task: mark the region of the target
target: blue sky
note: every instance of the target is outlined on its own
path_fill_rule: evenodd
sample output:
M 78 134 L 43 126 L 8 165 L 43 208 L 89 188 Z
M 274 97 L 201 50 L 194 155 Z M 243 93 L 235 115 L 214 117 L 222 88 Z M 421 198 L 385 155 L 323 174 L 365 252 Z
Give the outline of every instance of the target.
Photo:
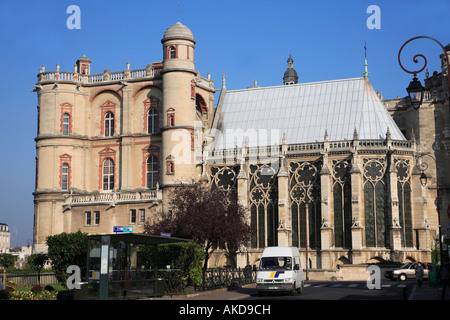
M 161 38 L 168 27 L 179 20 L 191 29 L 197 42 L 195 56 L 197 70 L 205 77 L 209 71 L 217 89 L 221 87 L 222 73 L 225 73 L 227 90 L 250 87 L 256 79 L 260 86 L 281 85 L 283 74 L 287 66 L 286 60 L 291 52 L 300 82 L 308 82 L 357 77 L 362 76 L 364 60 L 364 45 L 366 41 L 370 80 L 375 90 L 382 92 L 384 99 L 407 95 L 405 89 L 412 77 L 401 69 L 397 60 L 398 51 L 404 42 L 413 37 L 423 35 L 438 39 L 444 46 L 450 43 L 450 30 L 446 21 L 450 12 L 450 0 L 421 1 L 417 0 L 378 1 L 374 0 L 323 1 L 277 0 L 229 0 L 225 1 L 203 0 L 172 0 L 160 1 L 72 0 L 14 1 L 0 0 L 0 61 L 1 65 L 0 88 L 0 141 L 2 149 L 0 160 L 0 222 L 7 223 L 12 231 L 11 244 L 24 245 L 32 238 L 34 208 L 33 195 L 35 180 L 35 142 L 37 122 L 37 96 L 32 91 L 40 65 L 44 64 L 47 71 L 54 70 L 58 61 L 63 71 L 72 71 L 76 60 L 84 54 L 92 60 L 91 73 L 101 73 L 106 69 L 122 71 L 129 60 L 132 69 L 144 68 L 148 63 L 162 61 Z M 443 50 L 432 40 L 415 40 L 405 48 L 401 58 L 405 68 L 414 69 L 411 54 L 423 53 L 427 58 L 430 73 L 440 68 L 439 55 Z M 66 22 L 70 15 L 66 11 L 69 5 L 78 5 L 81 11 L 81 29 L 68 30 Z M 380 29 L 369 29 L 365 23 L 373 15 L 366 10 L 371 4 L 380 7 Z M 418 76 L 423 81 L 424 73 Z

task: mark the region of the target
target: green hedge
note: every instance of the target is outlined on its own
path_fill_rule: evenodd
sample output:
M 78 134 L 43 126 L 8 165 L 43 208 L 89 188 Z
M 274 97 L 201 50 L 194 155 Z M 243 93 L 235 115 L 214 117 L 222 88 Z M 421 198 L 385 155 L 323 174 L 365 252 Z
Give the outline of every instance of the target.
M 184 281 L 187 281 L 187 285 L 199 285 L 202 281 L 202 265 L 205 255 L 203 248 L 199 244 L 192 242 L 187 243 L 175 243 L 158 245 L 158 268 L 162 269 L 169 265 L 170 265 L 171 269 L 178 269 L 182 271 Z

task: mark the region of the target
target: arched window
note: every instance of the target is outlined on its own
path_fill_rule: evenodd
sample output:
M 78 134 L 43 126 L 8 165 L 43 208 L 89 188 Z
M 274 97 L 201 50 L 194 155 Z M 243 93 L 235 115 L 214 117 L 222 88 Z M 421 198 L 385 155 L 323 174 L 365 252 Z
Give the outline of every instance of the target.
M 351 197 L 351 179 L 350 175 L 351 163 L 351 159 L 344 159 L 340 160 L 333 160 L 333 181 L 334 185 L 333 187 L 334 219 L 335 233 L 334 231 L 335 239 L 335 247 L 344 247 L 348 248 L 351 247 L 351 232 L 352 220 Z
M 394 161 L 397 171 L 397 186 L 399 209 L 399 221 L 401 228 L 401 240 L 402 246 L 407 247 L 413 247 L 413 227 L 412 210 L 411 201 L 410 168 L 410 164 L 409 160 L 401 159 L 395 159 Z
M 250 202 L 250 221 L 252 226 L 256 231 L 251 240 L 251 246 L 254 248 L 263 248 L 267 246 L 276 246 L 278 243 L 277 231 L 278 225 L 278 186 L 276 173 L 271 165 L 263 164 L 265 165 L 250 165 L 250 188 L 249 192 Z
M 176 48 L 173 46 L 172 45 L 169 49 L 169 55 L 170 59 L 175 59 L 176 57 Z
M 175 126 L 175 114 L 173 113 L 169 113 L 167 116 L 167 126 Z
M 114 114 L 111 112 L 107 112 L 105 116 L 105 136 L 110 137 L 114 135 Z
M 314 248 L 321 246 L 320 232 L 321 222 L 321 204 L 320 181 L 320 173 L 322 165 L 321 159 L 315 161 L 293 162 L 289 163 L 289 179 L 290 189 L 289 189 L 291 204 L 292 228 L 292 245 L 301 248 L 309 247 Z
M 157 123 L 158 119 L 157 110 L 154 108 L 150 108 L 148 112 L 148 119 L 147 117 L 148 125 L 147 127 L 148 133 L 156 133 L 158 129 L 158 125 Z
M 365 237 L 367 247 L 389 247 L 389 239 L 386 206 L 386 184 L 385 180 L 386 162 L 384 159 L 364 159 L 364 199 L 365 221 Z
M 103 166 L 103 190 L 113 190 L 114 188 L 114 163 L 112 159 L 108 158 L 104 161 Z
M 155 189 L 157 184 L 158 178 L 158 161 L 156 157 L 154 156 L 149 156 L 147 159 L 146 167 L 147 187 L 151 189 Z
M 63 121 L 62 127 L 63 125 L 63 135 L 69 135 L 70 129 L 70 115 L 68 113 L 64 113 L 63 116 L 62 123 Z
M 61 171 L 61 188 L 64 190 L 68 190 L 69 184 L 69 165 L 66 163 L 65 162 L 62 166 Z
M 174 159 L 170 154 L 166 159 L 166 174 L 170 175 L 175 173 L 175 168 Z

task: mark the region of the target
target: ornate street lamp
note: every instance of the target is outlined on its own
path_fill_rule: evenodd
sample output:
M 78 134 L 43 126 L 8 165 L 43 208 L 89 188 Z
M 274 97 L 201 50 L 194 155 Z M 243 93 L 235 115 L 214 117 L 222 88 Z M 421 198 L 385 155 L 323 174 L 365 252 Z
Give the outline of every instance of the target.
M 410 83 L 407 89 L 406 89 L 409 95 L 409 100 L 414 109 L 419 109 L 423 101 L 423 100 L 425 89 L 422 85 L 420 81 L 417 78 L 415 73 L 413 79 Z M 419 95 L 419 99 L 417 99 L 417 95 Z
M 434 41 L 443 49 L 445 57 L 447 56 L 447 52 L 443 45 L 437 40 L 431 37 L 425 36 L 418 36 L 413 38 L 412 38 L 405 42 L 400 49 L 398 55 L 398 61 L 402 69 L 406 72 L 414 75 L 413 79 L 410 83 L 407 89 L 408 94 L 410 102 L 414 109 L 419 109 L 423 101 L 425 89 L 417 78 L 417 74 L 424 70 L 427 65 L 427 60 L 425 56 L 421 54 L 416 54 L 413 58 L 414 63 L 418 63 L 418 57 L 423 58 L 424 64 L 422 68 L 418 70 L 411 71 L 404 68 L 401 62 L 400 56 L 402 51 L 406 44 L 414 40 L 422 38 L 429 39 Z M 449 59 L 447 58 L 445 59 L 447 66 L 447 72 L 449 95 L 450 93 L 450 68 Z M 420 95 L 419 99 L 417 99 L 417 95 Z
M 427 183 L 427 178 L 426 174 L 422 171 L 422 172 L 419 179 L 420 179 L 420 184 L 421 182 L 422 187 L 425 187 Z

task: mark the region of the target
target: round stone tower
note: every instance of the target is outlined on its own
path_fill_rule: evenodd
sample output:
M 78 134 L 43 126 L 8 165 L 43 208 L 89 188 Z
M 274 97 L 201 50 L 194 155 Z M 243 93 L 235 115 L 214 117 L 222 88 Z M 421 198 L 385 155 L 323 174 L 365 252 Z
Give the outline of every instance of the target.
M 194 132 L 194 125 L 196 117 L 195 80 L 196 74 L 194 58 L 194 50 L 196 42 L 190 29 L 178 22 L 167 29 L 162 40 L 163 48 L 163 68 L 161 73 L 163 81 L 163 102 L 161 127 L 162 137 L 161 153 L 162 157 L 161 183 L 163 188 L 185 182 L 190 182 L 198 176 L 194 159 L 194 149 L 192 144 Z

